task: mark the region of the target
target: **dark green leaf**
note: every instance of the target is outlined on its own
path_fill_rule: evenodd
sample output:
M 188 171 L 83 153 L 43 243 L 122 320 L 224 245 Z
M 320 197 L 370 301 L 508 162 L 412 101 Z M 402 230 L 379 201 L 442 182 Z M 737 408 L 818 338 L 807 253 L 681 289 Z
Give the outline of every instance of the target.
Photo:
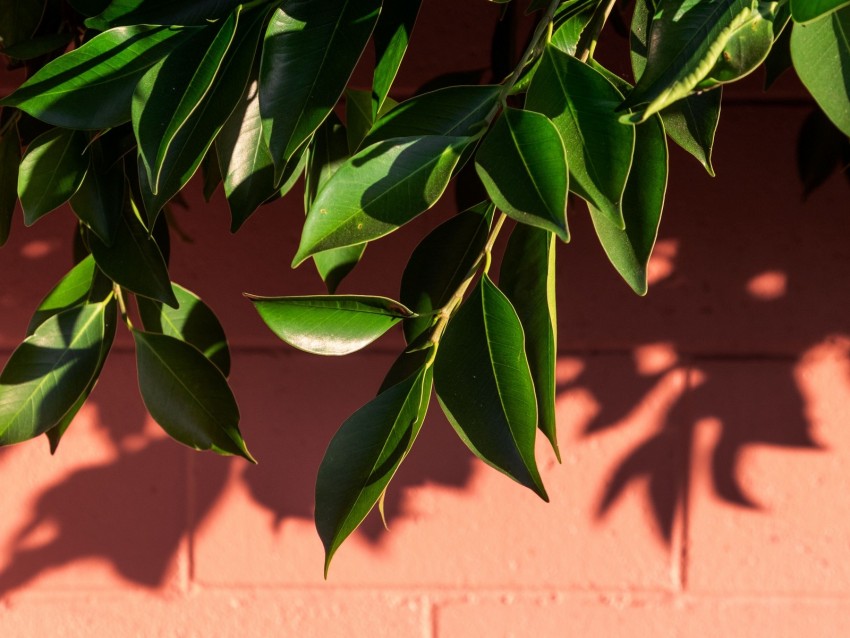
M 537 415 L 534 385 L 526 356 L 522 325 L 510 302 L 485 274 L 468 299 L 449 322 L 438 349 L 434 373 L 437 396 L 450 422 L 460 437 L 475 455 L 485 462 L 533 491 L 548 502 L 548 498 L 539 474 L 534 455 Z
M 264 322 L 279 338 L 296 348 L 316 354 L 327 355 L 344 355 L 359 350 L 372 342 L 401 320 L 414 316 L 413 312 L 400 303 L 384 297 L 371 296 L 343 295 L 288 297 L 262 297 L 246 295 L 253 303 Z
M 218 319 L 212 310 L 195 294 L 179 285 L 172 283 L 172 290 L 179 304 L 179 308 L 172 308 L 161 303 L 140 297 L 136 300 L 145 331 L 169 335 L 193 345 L 205 356 L 212 361 L 226 378 L 230 373 L 230 355 L 225 333 Z
M 432 135 L 439 136 L 470 136 L 479 132 L 486 124 L 486 119 L 497 103 L 500 90 L 500 86 L 453 86 L 416 96 L 399 104 L 378 120 L 361 146 L 364 148 L 377 142 L 399 137 Z
M 371 34 L 379 15 L 381 0 L 285 0 L 273 16 L 266 33 L 261 61 L 260 88 L 263 132 L 278 171 L 295 153 L 329 114 L 338 100 Z
M 793 64 L 791 56 L 790 46 L 792 27 L 788 23 L 777 37 L 771 50 L 764 63 L 765 73 L 765 81 L 764 86 L 765 90 L 769 89 L 782 74 L 787 70 L 791 68 Z
M 98 139 L 89 146 L 89 168 L 79 188 L 70 200 L 71 206 L 78 218 L 96 234 L 106 245 L 111 245 L 120 221 L 121 212 L 124 206 L 125 180 L 123 163 L 119 161 L 110 163 L 104 156 L 104 151 Z
M 0 172 L 0 246 L 4 245 L 8 239 L 17 199 L 17 186 L 21 156 L 21 147 L 16 125 L 12 125 L 0 138 L 0 164 L 3 168 Z
M 346 102 L 346 129 L 348 149 L 351 154 L 355 154 L 360 147 L 364 139 L 373 125 L 372 106 L 372 94 L 368 91 L 357 90 L 348 88 L 345 92 Z
M 376 118 L 382 107 L 398 71 L 408 46 L 411 34 L 419 12 L 421 0 L 384 0 L 379 20 L 375 28 L 374 36 L 376 59 L 372 91 L 372 119 Z
M 824 16 L 810 23 L 794 25 L 791 38 L 791 50 L 794 67 L 803 83 L 832 122 L 846 135 L 850 136 L 850 52 L 850 6 Z
M 563 139 L 569 164 L 570 189 L 605 213 L 619 227 L 624 226 L 620 207 L 621 199 L 632 160 L 635 134 L 633 126 L 621 123 L 614 111 L 621 98 L 621 93 L 599 72 L 575 58 L 549 45 L 544 53 L 528 92 L 526 106 L 530 110 L 540 112 L 552 119 Z
M 112 0 L 100 15 L 86 21 L 87 27 L 102 30 L 117 26 L 140 24 L 171 25 L 193 25 L 204 26 L 218 19 L 223 18 L 239 5 L 241 0 L 192 0 L 188 2 L 171 0 Z
M 499 285 L 515 309 L 522 325 L 525 337 L 525 349 L 532 378 L 537 402 L 537 426 L 550 442 L 559 461 L 560 454 L 557 442 L 555 406 L 556 391 L 557 333 L 555 271 L 555 236 L 550 232 L 519 223 L 514 229 L 508 242 L 500 270 Z
M 546 116 L 536 112 L 507 108 L 493 125 L 476 153 L 475 166 L 481 180 L 495 206 L 518 221 L 554 232 L 564 241 L 569 241 L 566 219 L 566 211 L 568 188 L 568 169 L 564 143 L 557 128 Z
M 41 324 L 51 317 L 70 308 L 80 305 L 90 300 L 97 270 L 93 258 L 89 255 L 71 269 L 42 300 L 32 317 L 27 328 L 27 336 L 32 335 Z
M 23 210 L 25 223 L 30 226 L 41 217 L 67 202 L 80 186 L 88 169 L 88 159 L 85 155 L 87 138 L 83 132 L 54 128 L 37 137 L 29 146 L 20 163 L 17 187 Z
M 93 234 L 89 234 L 89 245 L 96 264 L 108 277 L 121 286 L 133 292 L 165 303 L 175 308 L 179 305 L 172 291 L 167 267 L 156 241 L 150 236 L 136 215 L 126 211 L 122 216 L 112 246 L 108 246 L 102 242 Z
M 413 252 L 402 275 L 400 295 L 401 301 L 419 315 L 406 320 L 403 325 L 406 340 L 410 344 L 429 329 L 435 318 L 431 313 L 447 305 L 460 285 L 471 273 L 486 243 L 494 206 L 484 203 L 463 212 L 440 225 L 422 240 Z
M 203 182 L 203 194 L 205 202 L 209 203 L 222 180 L 222 176 L 220 170 L 215 145 L 213 144 L 209 149 L 202 160 L 201 167 Z
M 789 0 L 791 14 L 795 22 L 800 23 L 810 22 L 837 10 L 850 5 L 850 0 Z
M 293 261 L 293 267 L 314 254 L 325 250 L 364 243 L 388 234 L 432 206 L 440 198 L 448 184 L 463 149 L 469 142 L 469 138 L 433 136 L 392 139 L 367 147 L 340 167 L 317 197 L 308 213 L 298 251 Z
M 315 517 L 316 527 L 325 549 L 325 577 L 333 555 L 341 544 L 358 526 L 378 501 L 417 437 L 427 411 L 432 385 L 432 372 L 430 367 L 425 367 L 403 381 L 385 390 L 346 420 L 331 441 L 320 466 L 317 479 Z
M 110 4 L 110 0 L 69 0 L 69 4 L 79 13 L 85 16 L 94 16 L 99 14 Z
M 850 139 L 841 133 L 823 113 L 820 109 L 815 108 L 804 121 L 799 130 L 797 144 L 797 172 L 803 187 L 803 199 L 807 197 L 826 181 L 837 170 L 846 170 L 848 159 L 850 159 Z
M 132 103 L 132 121 L 141 160 L 147 171 L 149 183 L 153 194 L 159 193 L 161 174 L 165 158 L 176 137 L 212 87 L 218 72 L 235 34 L 239 13 L 238 9 L 226 19 L 205 28 L 185 40 L 170 53 L 150 68 L 141 78 L 134 91 Z
M 30 60 L 60 49 L 64 49 L 73 39 L 73 35 L 69 33 L 55 33 L 36 37 L 29 40 L 22 41 L 12 46 L 2 49 L 2 53 L 12 58 L 19 60 Z
M 180 41 L 195 30 L 144 26 L 132 26 L 113 29 L 95 37 L 80 47 L 48 63 L 13 93 L 0 101 L 1 105 L 16 106 L 37 118 L 54 125 L 75 129 L 98 129 L 116 126 L 130 120 L 131 112 L 131 100 L 135 86 L 144 73 Z
M 200 450 L 212 450 L 220 454 L 240 455 L 252 463 L 256 462 L 247 449 L 238 427 L 240 415 L 236 401 L 226 379 L 215 365 L 193 346 L 169 335 L 142 332 L 134 330 L 139 386 L 144 403 L 153 418 L 169 436 L 190 447 Z
M 73 307 L 49 318 L 13 352 L 0 376 L 0 445 L 8 445 L 33 438 L 54 427 L 75 404 L 88 386 L 99 365 L 101 346 L 104 338 L 105 302 Z
M 42 0 L 4 0 L 0 5 L 0 43 L 4 47 L 10 47 L 19 42 L 26 41 L 34 34 L 42 18 L 46 2 Z

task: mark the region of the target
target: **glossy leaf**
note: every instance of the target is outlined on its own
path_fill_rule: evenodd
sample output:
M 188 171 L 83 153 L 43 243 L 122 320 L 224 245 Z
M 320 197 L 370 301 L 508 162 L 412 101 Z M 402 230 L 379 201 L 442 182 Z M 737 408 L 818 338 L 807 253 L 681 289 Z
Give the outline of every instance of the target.
M 847 6 L 850 5 L 850 0 L 789 0 L 791 14 L 795 22 L 802 23 L 813 21 L 825 15 Z
M 690 95 L 664 108 L 660 112 L 666 133 L 674 142 L 697 159 L 706 169 L 710 175 L 715 176 L 711 158 L 721 108 L 722 86 L 713 90 Z M 630 41 L 631 60 L 634 76 L 640 78 L 646 66 L 646 50 L 647 33 L 652 15 L 647 0 L 636 0 L 631 29 Z
M 795 70 L 803 83 L 832 122 L 846 135 L 850 136 L 850 74 L 847 70 L 850 66 L 850 7 L 846 7 L 806 24 L 795 24 L 791 36 L 791 52 Z
M 54 427 L 75 404 L 88 385 L 98 367 L 104 334 L 104 303 L 73 307 L 49 318 L 13 352 L 0 375 L 0 445 L 8 445 L 31 439 Z
M 266 324 L 279 338 L 296 348 L 311 353 L 325 355 L 344 355 L 359 350 L 372 342 L 401 320 L 414 316 L 413 312 L 400 303 L 384 297 L 370 296 L 342 295 L 287 297 L 262 297 L 247 295 Z
M 372 90 L 372 119 L 375 119 L 383 106 L 409 44 L 410 38 L 421 4 L 421 0 L 384 0 L 379 19 L 375 28 L 374 36 L 376 60 Z
M 165 157 L 178 134 L 210 90 L 235 34 L 239 13 L 238 9 L 226 19 L 202 29 L 184 41 L 143 75 L 135 89 L 132 102 L 132 121 L 141 160 L 145 167 L 152 193 L 157 194 L 160 187 L 161 174 Z
M 469 142 L 468 138 L 458 137 L 427 136 L 395 139 L 369 146 L 343 164 L 320 192 L 308 213 L 298 250 L 293 262 L 294 267 L 314 254 L 325 250 L 364 243 L 388 234 L 432 206 L 440 198 L 448 184 L 463 149 Z
M 620 203 L 632 160 L 635 133 L 633 126 L 621 123 L 614 111 L 621 98 L 620 92 L 599 72 L 575 58 L 549 45 L 536 71 L 527 95 L 526 108 L 546 115 L 554 122 L 563 139 L 569 164 L 570 189 L 605 213 L 620 228 L 623 224 Z
M 555 233 L 564 241 L 569 241 L 566 218 L 568 186 L 568 169 L 564 143 L 555 125 L 544 115 L 530 111 L 507 108 L 491 127 L 475 156 L 475 165 L 479 176 L 494 204 L 509 216 L 523 223 L 533 225 Z
M 151 237 L 134 214 L 124 213 L 121 218 L 112 246 L 108 246 L 102 242 L 93 234 L 89 234 L 89 245 L 96 264 L 108 277 L 121 286 L 133 292 L 167 304 L 175 308 L 179 305 L 172 291 L 167 267 L 156 241 Z
M 401 382 L 385 390 L 346 420 L 332 439 L 319 468 L 316 487 L 315 519 L 317 530 L 325 548 L 325 577 L 333 556 L 343 541 L 355 530 L 378 501 L 417 437 L 427 411 L 432 385 L 432 372 L 430 367 L 425 367 Z
M 33 116 L 54 125 L 74 129 L 98 129 L 116 126 L 130 120 L 131 112 L 131 100 L 135 86 L 145 72 L 194 30 L 144 26 L 131 26 L 112 29 L 96 36 L 78 48 L 48 63 L 13 93 L 0 101 L 0 105 L 16 106 Z
M 79 188 L 70 200 L 71 206 L 78 218 L 106 244 L 110 246 L 120 223 L 121 212 L 124 206 L 125 182 L 123 163 L 119 161 L 110 163 L 104 156 L 104 151 L 99 141 L 95 141 L 89 147 L 88 159 L 89 165 L 86 175 Z
M 238 427 L 240 416 L 237 404 L 226 379 L 215 365 L 193 346 L 169 335 L 142 332 L 133 329 L 136 352 L 139 386 L 145 406 L 153 418 L 170 437 L 196 450 L 212 450 L 220 454 L 241 456 L 252 463 L 256 462 L 248 451 Z
M 326 0 L 320 3 L 309 0 L 285 0 L 274 14 L 265 35 L 260 72 L 260 97 L 263 131 L 278 172 L 328 115 L 340 97 L 377 21 L 381 4 L 381 0 Z
M 87 139 L 83 132 L 54 128 L 37 137 L 29 146 L 21 161 L 18 174 L 18 192 L 23 210 L 25 223 L 30 226 L 41 217 L 57 208 L 69 200 L 81 185 L 88 169 L 88 158 L 85 154 Z
M 555 236 L 548 231 L 518 223 L 512 232 L 505 251 L 500 271 L 499 286 L 515 309 L 522 325 L 525 338 L 525 348 L 537 403 L 537 428 L 549 439 L 558 460 L 560 456 L 557 440 L 555 406 L 556 390 L 557 330 L 555 274 Z
M 196 295 L 182 286 L 172 283 L 171 288 L 180 306 L 175 308 L 141 297 L 137 298 L 138 309 L 146 332 L 152 332 L 169 335 L 192 345 L 213 362 L 226 378 L 230 373 L 230 355 L 225 333 L 215 313 Z
M 91 296 L 97 270 L 93 257 L 89 255 L 73 267 L 42 300 L 31 318 L 27 330 L 27 336 L 32 335 L 41 324 L 51 317 L 59 313 L 92 300 Z
M 438 398 L 448 419 L 460 437 L 475 455 L 485 462 L 549 501 L 537 468 L 534 454 L 537 414 L 534 386 L 526 354 L 522 326 L 516 312 L 504 294 L 484 275 L 470 296 L 450 321 L 441 340 L 435 362 L 434 378 Z
M 4 245 L 8 239 L 17 199 L 17 185 L 21 155 L 21 148 L 17 127 L 13 125 L 0 137 L 0 164 L 3 168 L 0 172 L 0 246 Z
M 377 142 L 399 137 L 432 135 L 437 136 L 470 136 L 480 132 L 481 128 L 486 125 L 486 119 L 497 103 L 500 86 L 452 86 L 414 97 L 399 104 L 377 121 L 361 146 L 364 148 Z
M 349 153 L 353 154 L 357 152 L 373 124 L 372 107 L 372 94 L 368 91 L 349 89 L 345 90 L 346 112 L 346 130 Z
M 583 32 L 592 18 L 596 8 L 594 4 L 591 4 L 585 8 L 561 23 L 552 35 L 551 42 L 553 46 L 566 53 L 575 56 L 577 46 Z
M 117 26 L 140 24 L 173 25 L 192 25 L 205 26 L 214 21 L 223 18 L 239 5 L 242 0 L 193 0 L 189 3 L 172 0 L 112 0 L 99 15 L 86 21 L 87 27 L 102 30 Z
M 485 203 L 465 211 L 443 223 L 428 234 L 419 244 L 413 252 L 402 275 L 400 295 L 401 302 L 419 315 L 405 320 L 403 327 L 407 343 L 411 344 L 431 326 L 435 318 L 431 313 L 445 306 L 451 299 L 460 285 L 471 273 L 487 240 L 494 207 Z

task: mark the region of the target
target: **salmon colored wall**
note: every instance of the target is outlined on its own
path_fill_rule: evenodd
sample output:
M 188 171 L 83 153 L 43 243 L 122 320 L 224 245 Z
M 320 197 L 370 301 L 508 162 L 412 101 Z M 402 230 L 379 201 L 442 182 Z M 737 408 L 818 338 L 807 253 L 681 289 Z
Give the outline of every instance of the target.
M 5 638 L 37 636 L 383 636 L 427 638 L 493 636 L 716 636 L 829 637 L 850 635 L 850 304 L 850 213 L 848 184 L 837 176 L 803 203 L 794 167 L 796 131 L 811 107 L 788 77 L 769 100 L 757 91 L 758 79 L 730 92 L 721 121 L 712 180 L 694 160 L 673 149 L 670 189 L 647 298 L 635 297 L 609 268 L 580 206 L 570 213 L 574 241 L 558 254 L 560 337 L 558 411 L 563 465 L 541 443 L 538 457 L 552 502 L 548 505 L 471 457 L 435 408 L 387 497 L 388 533 L 374 515 L 338 552 L 328 582 L 322 580 L 322 549 L 312 524 L 313 485 L 320 457 L 335 428 L 373 393 L 401 340 L 390 335 L 362 354 L 328 360 L 295 352 L 269 334 L 239 293 L 296 294 L 322 290 L 309 266 L 290 273 L 301 214 L 298 195 L 263 210 L 231 237 L 221 193 L 206 207 L 192 186 L 189 209 L 176 211 L 172 278 L 196 291 L 217 311 L 229 335 L 234 356 L 232 382 L 242 409 L 242 430 L 260 465 L 190 451 L 166 439 L 146 415 L 136 387 L 131 341 L 121 334 L 99 385 L 53 458 L 43 439 L 0 451 L 0 634 Z M 71 214 L 61 210 L 25 230 L 18 219 L 0 257 L 0 363 L 22 337 L 32 308 L 70 264 Z M 403 80 L 410 88 L 439 68 L 487 63 L 487 54 L 468 32 L 486 32 L 494 12 L 481 0 L 483 14 L 440 21 L 441 2 L 425 2 L 428 28 L 442 28 L 443 41 L 419 48 Z M 392 239 L 374 244 L 344 291 L 396 294 L 400 270 L 413 245 L 445 208 L 419 218 Z

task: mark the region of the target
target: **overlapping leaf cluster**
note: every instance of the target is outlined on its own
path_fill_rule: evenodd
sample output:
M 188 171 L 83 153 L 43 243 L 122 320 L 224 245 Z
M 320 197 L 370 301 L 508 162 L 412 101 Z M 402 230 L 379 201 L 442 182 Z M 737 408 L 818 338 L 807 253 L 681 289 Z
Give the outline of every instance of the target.
M 596 44 L 615 0 L 532 0 L 523 6 L 539 22 L 513 72 L 494 84 L 446 87 L 398 102 L 388 96 L 408 46 L 421 3 L 416 0 L 206 0 L 188 3 L 159 0 L 69 0 L 59 21 L 44 0 L 19 0 L 0 13 L 2 52 L 13 65 L 27 66 L 28 80 L 0 102 L 0 243 L 6 240 L 17 199 L 28 226 L 67 202 L 79 220 L 80 260 L 37 308 L 27 336 L 0 374 L 0 445 L 46 434 L 54 447 L 97 382 L 121 317 L 136 343 L 140 390 L 149 412 L 173 438 L 193 447 L 251 458 L 238 429 L 239 411 L 227 381 L 230 354 L 216 316 L 196 295 L 170 281 L 167 264 L 167 216 L 161 213 L 200 168 L 208 194 L 221 182 L 236 231 L 261 205 L 286 194 L 303 176 L 306 218 L 293 266 L 312 261 L 331 294 L 303 297 L 249 297 L 264 321 L 283 341 L 308 352 L 338 356 L 358 350 L 400 323 L 407 343 L 375 397 L 347 420 L 331 441 L 318 473 L 315 522 L 329 561 L 339 546 L 381 499 L 421 429 L 433 393 L 461 440 L 483 461 L 548 500 L 535 457 L 535 436 L 540 430 L 558 453 L 555 425 L 555 244 L 569 241 L 567 202 L 584 201 L 603 249 L 618 272 L 639 295 L 647 292 L 646 267 L 658 230 L 667 182 L 668 139 L 681 146 L 713 173 L 711 151 L 720 110 L 721 85 L 738 80 L 765 62 L 771 79 L 791 64 L 840 134 L 850 135 L 850 4 L 845 0 L 636 0 L 631 19 L 632 84 L 595 61 Z M 332 294 L 367 247 L 435 205 L 464 166 L 473 167 L 488 199 L 453 217 L 425 236 L 402 271 L 399 301 L 377 296 Z M 348 86 L 353 71 L 371 40 L 376 54 L 371 88 L 363 90 Z M 491 251 L 510 227 L 498 276 L 491 272 Z

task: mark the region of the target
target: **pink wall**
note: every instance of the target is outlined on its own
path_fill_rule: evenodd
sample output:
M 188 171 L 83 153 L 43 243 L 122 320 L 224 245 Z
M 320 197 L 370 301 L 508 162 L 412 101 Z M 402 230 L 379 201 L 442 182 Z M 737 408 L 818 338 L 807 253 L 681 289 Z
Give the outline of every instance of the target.
M 559 252 L 560 354 L 558 408 L 563 465 L 541 444 L 538 456 L 552 503 L 546 504 L 472 458 L 435 409 L 387 496 L 388 533 L 373 515 L 336 555 L 328 582 L 322 580 L 322 549 L 312 524 L 313 485 L 319 460 L 334 429 L 374 391 L 401 340 L 393 334 L 363 353 L 329 360 L 298 353 L 271 337 L 239 293 L 282 294 L 320 292 L 320 281 L 308 267 L 289 272 L 300 223 L 299 197 L 265 208 L 234 237 L 220 192 L 208 207 L 191 188 L 192 207 L 175 216 L 184 238 L 173 236 L 172 278 L 201 294 L 222 318 L 234 352 L 232 383 L 242 408 L 242 430 L 260 465 L 193 452 L 167 440 L 147 417 L 136 388 L 130 338 L 122 334 L 99 386 L 53 458 L 44 439 L 0 451 L 0 632 L 1 636 L 465 636 L 850 636 L 850 305 L 850 211 L 847 182 L 836 176 L 803 203 L 793 164 L 798 127 L 809 109 L 788 77 L 768 101 L 756 90 L 759 79 L 731 92 L 721 120 L 713 180 L 689 156 L 673 151 L 670 193 L 646 299 L 633 296 L 607 264 L 580 206 L 570 213 L 574 241 Z M 0 250 L 0 363 L 22 337 L 32 308 L 70 264 L 71 214 L 61 210 L 27 230 L 17 220 L 9 244 Z M 412 246 L 443 209 L 418 219 L 392 239 L 374 245 L 344 291 L 396 294 L 399 273 Z M 439 47 L 420 48 L 405 80 L 411 87 L 440 65 L 487 63 L 485 49 L 468 44 L 481 21 L 471 14 L 447 24 Z M 439 3 L 426 3 L 427 20 L 437 24 Z

